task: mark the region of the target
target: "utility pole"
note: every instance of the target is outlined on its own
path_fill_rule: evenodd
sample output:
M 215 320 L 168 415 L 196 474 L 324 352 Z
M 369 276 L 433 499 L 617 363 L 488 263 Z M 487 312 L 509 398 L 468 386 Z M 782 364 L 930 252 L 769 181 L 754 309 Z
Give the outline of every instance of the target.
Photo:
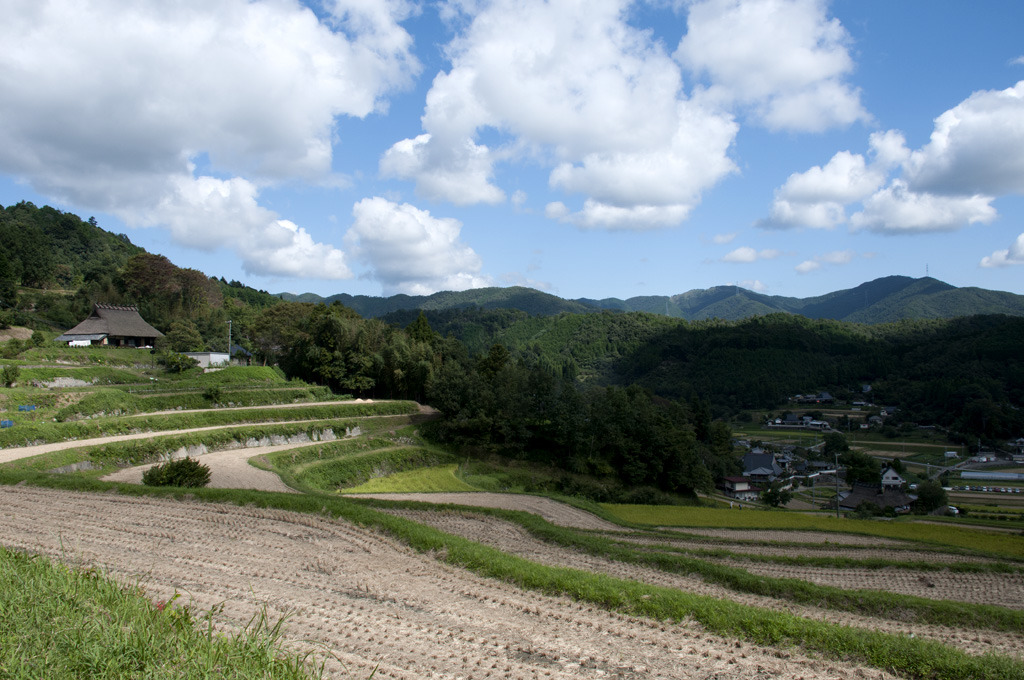
M 227 352 L 229 356 L 229 364 L 231 357 L 231 336 L 232 322 L 230 319 L 227 321 L 228 327 L 228 339 Z
M 840 490 L 839 481 L 838 456 L 838 451 L 834 452 L 835 456 L 835 468 L 836 490 L 836 495 L 835 499 L 836 503 L 836 518 L 839 519 L 840 517 L 840 510 L 839 505 L 840 501 L 839 494 Z

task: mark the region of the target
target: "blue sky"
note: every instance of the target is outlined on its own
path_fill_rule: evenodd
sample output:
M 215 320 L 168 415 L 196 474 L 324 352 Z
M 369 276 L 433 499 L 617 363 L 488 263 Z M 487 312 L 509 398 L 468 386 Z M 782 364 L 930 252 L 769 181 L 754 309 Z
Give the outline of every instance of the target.
M 1024 5 L 1017 0 L 968 3 L 940 0 L 651 0 L 493 0 L 276 0 L 246 1 L 5 0 L 0 56 L 0 205 L 27 200 L 89 217 L 173 262 L 274 292 L 417 294 L 484 286 L 528 285 L 566 298 L 664 295 L 729 283 L 774 295 L 809 297 L 895 273 L 1024 294 Z

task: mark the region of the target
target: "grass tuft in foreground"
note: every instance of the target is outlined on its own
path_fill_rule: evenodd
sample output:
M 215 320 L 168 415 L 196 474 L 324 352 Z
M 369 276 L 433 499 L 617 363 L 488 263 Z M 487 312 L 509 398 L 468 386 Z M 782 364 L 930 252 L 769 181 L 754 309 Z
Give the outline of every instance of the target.
M 229 636 L 213 630 L 214 611 L 198 616 L 189 608 L 167 603 L 155 604 L 146 599 L 139 588 L 122 586 L 93 569 L 78 570 L 43 558 L 0 548 L 0 677 L 16 680 L 42 678 L 96 678 L 105 680 L 136 678 L 162 679 L 253 678 L 303 680 L 322 677 L 324 668 L 314 666 L 308 656 L 285 653 L 280 646 L 283 620 L 271 624 L 264 609 L 253 616 L 245 630 Z

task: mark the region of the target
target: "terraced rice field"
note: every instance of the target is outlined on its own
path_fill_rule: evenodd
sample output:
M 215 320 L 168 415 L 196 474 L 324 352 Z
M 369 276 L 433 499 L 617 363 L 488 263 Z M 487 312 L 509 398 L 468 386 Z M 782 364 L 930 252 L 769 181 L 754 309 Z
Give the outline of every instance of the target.
M 936 640 L 974 654 L 993 652 L 1024 657 L 1024 631 L 1009 633 L 992 631 L 966 632 L 951 621 L 949 626 L 924 625 L 876 618 L 799 605 L 769 597 L 749 595 L 707 583 L 698 577 L 667 573 L 657 569 L 605 559 L 538 540 L 517 524 L 470 511 L 389 510 L 394 513 L 543 564 L 581 569 L 626 579 L 702 594 L 764 608 L 786 611 L 807 618 Z M 958 573 L 893 569 L 832 569 L 752 563 L 726 557 L 721 563 L 739 566 L 754 573 L 821 583 L 844 589 L 875 589 L 922 597 L 998 605 L 1024 610 L 1024 574 Z M 779 555 L 805 556 L 815 552 L 815 543 L 819 543 L 825 554 L 859 560 L 878 554 L 892 558 L 893 552 L 869 547 L 865 550 L 837 549 L 834 544 L 835 535 L 803 535 L 799 532 L 789 532 L 786 539 L 802 543 L 786 547 L 752 547 L 744 542 L 716 541 L 714 549 L 739 552 L 753 550 Z M 940 553 L 907 551 L 903 556 L 909 561 L 918 558 L 987 561 Z M 657 539 L 660 544 L 708 548 L 708 544 L 685 539 L 677 542 Z M 617 538 L 631 542 L 653 540 L 615 534 Z M 754 537 L 758 532 L 744 532 L 743 537 Z
M 507 579 L 486 578 L 444 562 L 444 552 L 419 552 L 379 531 L 329 516 L 159 497 L 46 489 L 23 485 L 0 487 L 0 542 L 9 547 L 47 555 L 74 564 L 100 567 L 126 582 L 140 583 L 154 602 L 167 600 L 177 591 L 201 611 L 222 605 L 219 621 L 226 628 L 244 625 L 254 610 L 266 604 L 271 616 L 287 616 L 286 637 L 297 650 L 312 649 L 325 663 L 329 678 L 612 678 L 627 679 L 782 678 L 796 680 L 897 677 L 885 665 L 836 660 L 792 645 L 755 645 L 742 635 L 714 634 L 692 618 L 671 622 L 613 612 L 594 604 L 516 587 Z M 630 530 L 574 507 L 545 498 L 490 493 L 379 496 L 376 502 L 388 513 L 547 567 L 574 570 L 696 595 L 839 626 L 938 642 L 973 656 L 991 653 L 1024 661 L 1024 631 L 1001 626 L 924 623 L 898 610 L 875 616 L 828 604 L 744 591 L 694 572 L 677 571 L 540 538 L 521 523 L 482 508 L 522 511 L 630 551 L 659 556 L 679 556 L 764 579 L 825 586 L 839 592 L 865 589 L 977 607 L 994 606 L 1011 613 L 1024 611 L 1024 559 L 999 558 L 966 549 L 933 547 L 911 541 L 820 531 L 695 528 Z M 332 467 L 330 456 L 367 457 L 380 466 L 396 447 L 423 448 L 394 433 L 399 426 L 388 422 L 370 438 L 252 447 L 203 454 L 213 470 L 214 486 L 297 493 L 273 473 L 246 464 L 253 456 L 288 462 L 297 476 Z M 81 440 L 0 451 L 0 464 L 86 444 Z M 138 483 L 141 466 L 114 472 L 107 479 Z M 326 472 L 314 478 L 333 496 L 336 490 Z M 426 503 L 394 506 L 387 499 Z M 375 416 L 363 416 L 364 430 Z
M 154 599 L 165 599 L 180 591 L 202 609 L 223 603 L 225 618 L 243 622 L 260 603 L 268 603 L 271 615 L 288 614 L 287 635 L 295 644 L 328 650 L 327 669 L 332 677 L 379 678 L 751 678 L 837 679 L 894 677 L 883 671 L 812 658 L 797 651 L 762 647 L 707 634 L 695 623 L 668 624 L 609 612 L 564 598 L 545 596 L 453 568 L 369 530 L 315 516 L 271 510 L 162 499 L 50 490 L 24 487 L 0 487 L 0 534 L 9 546 L 87 565 L 102 565 L 121 578 L 141 582 Z

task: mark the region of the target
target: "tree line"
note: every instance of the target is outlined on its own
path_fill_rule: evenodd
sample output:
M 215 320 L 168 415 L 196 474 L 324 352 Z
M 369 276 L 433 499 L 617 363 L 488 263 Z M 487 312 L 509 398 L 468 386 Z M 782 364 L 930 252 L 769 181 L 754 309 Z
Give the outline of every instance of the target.
M 227 321 L 232 323 L 233 339 L 261 363 L 280 365 L 289 375 L 362 396 L 417 399 L 438 407 L 443 413 L 436 435 L 461 445 L 518 456 L 541 455 L 567 470 L 614 471 L 622 480 L 659 488 L 701 488 L 734 468 L 724 454 L 725 426 L 712 425 L 749 409 L 775 409 L 793 394 L 828 390 L 841 399 L 865 398 L 862 385 L 871 385 L 870 400 L 897 408 L 893 426 L 937 425 L 951 429 L 954 437 L 996 440 L 1024 435 L 1024 318 L 984 316 L 865 325 L 776 314 L 739 321 L 688 321 L 640 312 L 562 313 L 544 317 L 514 310 L 466 308 L 434 312 L 408 311 L 366 320 L 344 305 L 286 302 L 271 294 L 180 267 L 76 216 L 23 202 L 0 210 L 0 322 L 62 331 L 82 321 L 95 302 L 137 305 L 145 319 L 166 334 L 159 347 L 169 350 L 227 350 Z

